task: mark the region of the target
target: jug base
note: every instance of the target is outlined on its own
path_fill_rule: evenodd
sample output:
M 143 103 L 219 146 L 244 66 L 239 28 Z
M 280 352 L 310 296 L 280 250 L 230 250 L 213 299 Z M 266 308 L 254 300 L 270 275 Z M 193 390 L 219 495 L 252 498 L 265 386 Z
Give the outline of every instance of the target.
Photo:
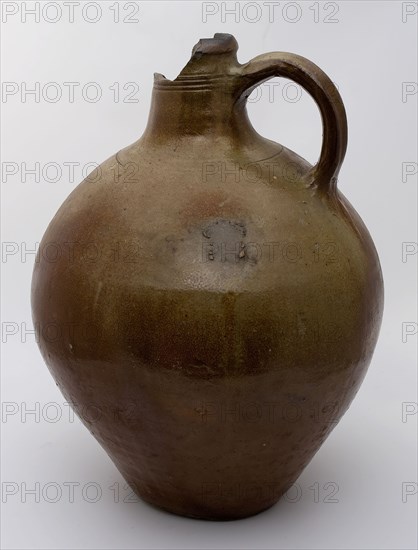
M 145 503 L 155 509 L 174 515 L 191 519 L 219 522 L 226 521 L 233 521 L 247 518 L 258 515 L 274 506 L 280 499 L 281 495 L 275 500 L 263 505 L 250 507 L 247 502 L 245 507 L 241 510 L 237 509 L 233 510 L 220 506 L 218 508 L 212 507 L 206 509 L 202 506 L 195 507 L 172 503 L 170 506 L 163 502 L 158 502 L 137 491 L 133 492 Z

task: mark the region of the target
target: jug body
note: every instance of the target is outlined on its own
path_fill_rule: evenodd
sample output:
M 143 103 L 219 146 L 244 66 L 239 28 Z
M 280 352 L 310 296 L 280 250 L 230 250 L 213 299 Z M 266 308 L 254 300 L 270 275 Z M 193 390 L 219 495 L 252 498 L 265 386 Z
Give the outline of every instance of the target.
M 241 66 L 236 60 L 236 41 L 229 35 L 215 35 L 214 39 L 202 40 L 194 50 L 192 59 L 174 82 L 156 74 L 150 118 L 141 139 L 115 154 L 72 192 L 51 222 L 40 245 L 32 282 L 33 319 L 40 328 L 40 350 L 59 388 L 137 494 L 147 502 L 177 514 L 208 519 L 235 519 L 255 514 L 273 505 L 292 485 L 349 406 L 366 373 L 378 337 L 383 307 L 383 285 L 379 259 L 366 226 L 335 185 L 347 142 L 345 114 L 339 94 L 321 70 L 303 58 L 289 54 L 267 54 Z M 293 75 L 318 101 L 325 126 L 320 162 L 314 167 L 290 150 L 258 135 L 248 120 L 244 103 L 253 87 L 276 74 Z M 60 251 L 52 260 L 47 251 L 52 247 Z

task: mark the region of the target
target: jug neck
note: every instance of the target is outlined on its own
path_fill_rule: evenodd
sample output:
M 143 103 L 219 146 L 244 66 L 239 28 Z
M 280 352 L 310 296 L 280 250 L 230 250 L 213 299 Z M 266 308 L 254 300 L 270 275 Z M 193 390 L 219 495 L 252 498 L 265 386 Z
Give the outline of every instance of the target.
M 152 96 L 151 107 L 147 125 L 143 138 L 151 140 L 162 141 L 189 137 L 204 136 L 208 138 L 214 138 L 233 135 L 238 131 L 243 134 L 254 131 L 249 121 L 246 110 L 245 102 L 239 101 L 230 86 L 230 82 L 220 79 L 208 78 L 192 78 L 179 80 L 168 85 L 161 79 L 160 75 L 156 75 Z
M 242 137 L 248 132 L 255 134 L 246 114 L 245 102 L 240 97 L 241 67 L 237 60 L 238 45 L 233 35 L 217 33 L 210 39 L 201 39 L 193 49 L 191 59 L 173 82 L 157 72 L 154 76 L 154 84 L 151 107 L 147 128 L 143 137 L 150 140 L 167 140 L 189 137 L 204 136 L 209 139 L 224 136 L 229 137 L 239 131 Z

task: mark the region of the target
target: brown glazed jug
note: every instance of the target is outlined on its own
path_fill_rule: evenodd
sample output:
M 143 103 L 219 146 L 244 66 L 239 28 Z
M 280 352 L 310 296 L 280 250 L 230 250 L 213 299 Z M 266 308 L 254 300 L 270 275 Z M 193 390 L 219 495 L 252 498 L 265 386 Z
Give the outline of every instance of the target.
M 313 63 L 297 55 L 279 52 L 263 54 L 242 65 L 237 60 L 237 41 L 230 34 L 215 34 L 214 38 L 199 40 L 190 60 L 174 81 L 155 73 L 150 116 L 143 137 L 106 161 L 70 194 L 49 225 L 39 249 L 32 281 L 32 306 L 41 352 L 60 390 L 113 461 L 133 491 L 148 503 L 183 516 L 222 520 L 248 517 L 272 506 L 291 487 L 349 406 L 365 375 L 377 341 L 383 309 L 383 281 L 378 256 L 365 224 L 337 187 L 337 178 L 347 147 L 347 123 L 342 99 L 330 79 Z M 246 100 L 255 87 L 276 76 L 289 78 L 303 87 L 318 104 L 323 122 L 323 142 L 319 161 L 314 167 L 290 150 L 256 133 L 246 113 Z

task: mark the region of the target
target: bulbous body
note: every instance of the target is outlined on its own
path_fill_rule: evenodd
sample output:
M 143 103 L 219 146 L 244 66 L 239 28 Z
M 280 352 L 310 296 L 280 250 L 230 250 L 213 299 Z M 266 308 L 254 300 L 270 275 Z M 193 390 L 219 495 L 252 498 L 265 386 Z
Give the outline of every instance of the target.
M 378 337 L 383 307 L 383 287 L 379 260 L 366 227 L 347 200 L 336 190 L 334 175 L 312 178 L 312 167 L 293 152 L 256 134 L 245 113 L 245 94 L 236 83 L 246 76 L 234 60 L 235 44 L 231 36 L 217 35 L 197 50 L 179 78 L 171 82 L 156 74 L 150 120 L 142 139 L 114 155 L 71 193 L 47 228 L 35 266 L 32 291 L 33 316 L 40 333 L 40 350 L 60 389 L 137 494 L 150 503 L 178 514 L 209 519 L 232 519 L 252 515 L 271 506 L 293 484 L 348 407 L 364 377 Z M 213 75 L 202 76 L 202 62 L 204 67 L 228 65 L 233 83 L 216 88 Z

